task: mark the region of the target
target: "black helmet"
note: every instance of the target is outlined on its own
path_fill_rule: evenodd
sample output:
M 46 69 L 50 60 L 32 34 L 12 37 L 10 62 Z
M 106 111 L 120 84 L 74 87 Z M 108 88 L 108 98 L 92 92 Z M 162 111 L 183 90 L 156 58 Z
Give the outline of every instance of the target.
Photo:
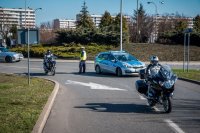
M 150 60 L 151 64 L 156 65 L 158 64 L 159 60 L 157 56 L 151 56 Z
M 51 54 L 51 51 L 49 50 L 47 50 L 47 54 Z

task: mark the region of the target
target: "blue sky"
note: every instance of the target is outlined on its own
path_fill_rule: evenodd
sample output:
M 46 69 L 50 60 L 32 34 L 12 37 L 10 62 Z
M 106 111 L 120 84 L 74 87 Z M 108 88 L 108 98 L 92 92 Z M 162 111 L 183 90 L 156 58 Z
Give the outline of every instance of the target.
M 37 25 L 41 23 L 42 22 L 52 21 L 52 20 L 57 18 L 62 19 L 75 19 L 76 14 L 79 13 L 83 4 L 84 0 L 27 0 L 27 7 L 30 7 L 34 9 L 42 7 L 42 10 L 38 10 L 36 13 L 36 21 Z M 147 4 L 148 1 L 152 1 L 157 5 L 157 9 L 159 14 L 168 13 L 174 13 L 178 12 L 179 14 L 183 14 L 188 17 L 194 17 L 198 14 L 200 14 L 200 0 L 163 0 L 165 4 L 160 4 L 160 0 L 139 0 L 139 3 L 142 3 L 146 12 L 146 13 L 150 15 L 155 14 L 155 6 L 152 4 Z M 90 14 L 102 14 L 106 11 L 105 10 L 109 11 L 112 15 L 119 13 L 120 9 L 120 0 L 85 0 Z M 25 0 L 0 0 L 0 7 L 7 8 L 25 8 Z M 129 15 L 133 15 L 133 11 L 136 10 L 136 1 L 138 0 L 123 0 L 123 13 Z

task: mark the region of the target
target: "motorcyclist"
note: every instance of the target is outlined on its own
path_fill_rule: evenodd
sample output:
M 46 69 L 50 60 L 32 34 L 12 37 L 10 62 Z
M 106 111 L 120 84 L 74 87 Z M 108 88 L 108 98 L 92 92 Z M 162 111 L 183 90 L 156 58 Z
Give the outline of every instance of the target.
M 47 65 L 48 61 L 48 60 L 46 59 L 51 58 L 53 57 L 53 53 L 49 50 L 47 50 L 46 54 L 45 52 L 43 63 L 45 68 L 48 68 L 48 63 Z
M 151 81 L 154 80 L 155 80 L 159 77 L 157 76 L 161 67 L 161 65 L 159 63 L 159 58 L 156 56 L 151 56 L 150 59 L 150 63 L 147 67 L 146 72 L 146 79 L 148 86 L 148 96 L 150 99 L 153 95 L 154 91 L 151 87 Z

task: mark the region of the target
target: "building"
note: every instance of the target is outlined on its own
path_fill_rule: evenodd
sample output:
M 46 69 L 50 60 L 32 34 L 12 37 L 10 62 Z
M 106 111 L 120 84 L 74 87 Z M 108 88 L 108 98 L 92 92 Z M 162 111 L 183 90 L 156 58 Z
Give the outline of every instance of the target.
M 95 14 L 91 15 L 91 18 L 93 22 L 96 27 L 99 27 L 101 21 L 102 15 L 93 15 Z
M 168 16 L 160 15 L 156 15 L 158 16 L 153 16 L 154 23 L 155 23 L 153 31 L 151 34 L 151 38 L 150 36 L 149 41 L 151 43 L 155 43 L 156 39 L 157 41 L 158 35 L 158 25 L 163 22 L 170 22 L 174 24 L 175 24 L 174 21 L 177 21 L 182 20 L 187 22 L 187 28 L 188 28 L 192 29 L 194 24 L 193 23 L 193 18 L 191 17 L 183 17 L 179 16 L 179 17 L 172 15 L 166 15 Z M 172 25 L 173 27 L 176 25 Z
M 0 21 L 1 29 L 6 29 L 4 28 L 12 27 L 14 25 L 18 26 L 16 27 L 19 28 L 26 28 L 24 27 L 31 28 L 35 28 L 35 10 L 27 8 L 26 10 L 21 8 L 4 8 L 0 7 Z
M 101 19 L 103 15 L 99 15 L 93 14 L 91 15 L 90 15 L 93 22 L 96 27 L 98 28 L 101 22 Z M 131 19 L 131 17 L 127 15 L 124 15 L 124 18 L 126 18 L 128 25 L 130 23 Z M 76 16 L 76 20 L 79 21 L 80 19 L 80 14 L 77 14 Z M 116 16 L 110 16 L 114 19 Z
M 56 29 L 75 29 L 76 27 L 76 20 L 68 19 L 54 19 L 53 24 L 53 28 Z

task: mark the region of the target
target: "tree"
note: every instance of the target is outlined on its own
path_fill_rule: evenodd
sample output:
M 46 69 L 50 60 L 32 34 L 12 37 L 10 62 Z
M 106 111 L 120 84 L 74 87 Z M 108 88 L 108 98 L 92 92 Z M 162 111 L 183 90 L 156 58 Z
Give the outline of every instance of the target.
M 114 22 L 112 23 L 116 26 L 115 31 L 120 31 L 121 15 L 120 12 L 115 18 Z M 122 27 L 123 25 L 122 30 L 123 32 L 127 32 L 128 31 L 128 27 L 126 19 L 123 15 L 122 17 Z
M 194 30 L 199 33 L 200 33 L 200 15 L 197 15 L 194 19 Z
M 89 28 L 93 29 L 95 27 L 93 22 L 89 14 L 89 10 L 88 12 L 87 8 L 85 0 L 82 7 L 82 10 L 79 12 L 82 12 L 78 15 L 79 19 L 77 22 L 77 28 L 88 28 L 91 29 Z
M 49 22 L 44 22 L 40 24 L 40 29 L 45 30 L 49 29 L 53 29 L 53 24 L 52 23 L 48 21 Z
M 148 38 L 150 38 L 150 34 L 152 33 L 153 29 L 153 19 L 152 17 L 148 17 L 147 14 L 146 14 L 142 4 L 140 4 L 138 11 L 136 10 L 134 10 L 133 21 L 133 27 L 131 32 L 133 33 L 132 40 L 135 40 L 137 42 L 147 42 Z
M 101 19 L 100 26 L 99 24 L 100 30 L 101 28 L 103 32 L 105 30 L 108 31 L 110 26 L 112 25 L 113 21 L 113 20 L 109 12 L 107 11 L 106 10 Z
M 16 25 L 12 25 L 11 30 L 10 28 L 10 33 L 12 33 L 12 39 L 17 39 L 17 26 Z
M 175 24 L 175 29 L 177 33 L 182 33 L 187 27 L 187 22 L 188 24 L 187 20 L 181 19 L 179 21 L 178 19 L 176 23 Z

